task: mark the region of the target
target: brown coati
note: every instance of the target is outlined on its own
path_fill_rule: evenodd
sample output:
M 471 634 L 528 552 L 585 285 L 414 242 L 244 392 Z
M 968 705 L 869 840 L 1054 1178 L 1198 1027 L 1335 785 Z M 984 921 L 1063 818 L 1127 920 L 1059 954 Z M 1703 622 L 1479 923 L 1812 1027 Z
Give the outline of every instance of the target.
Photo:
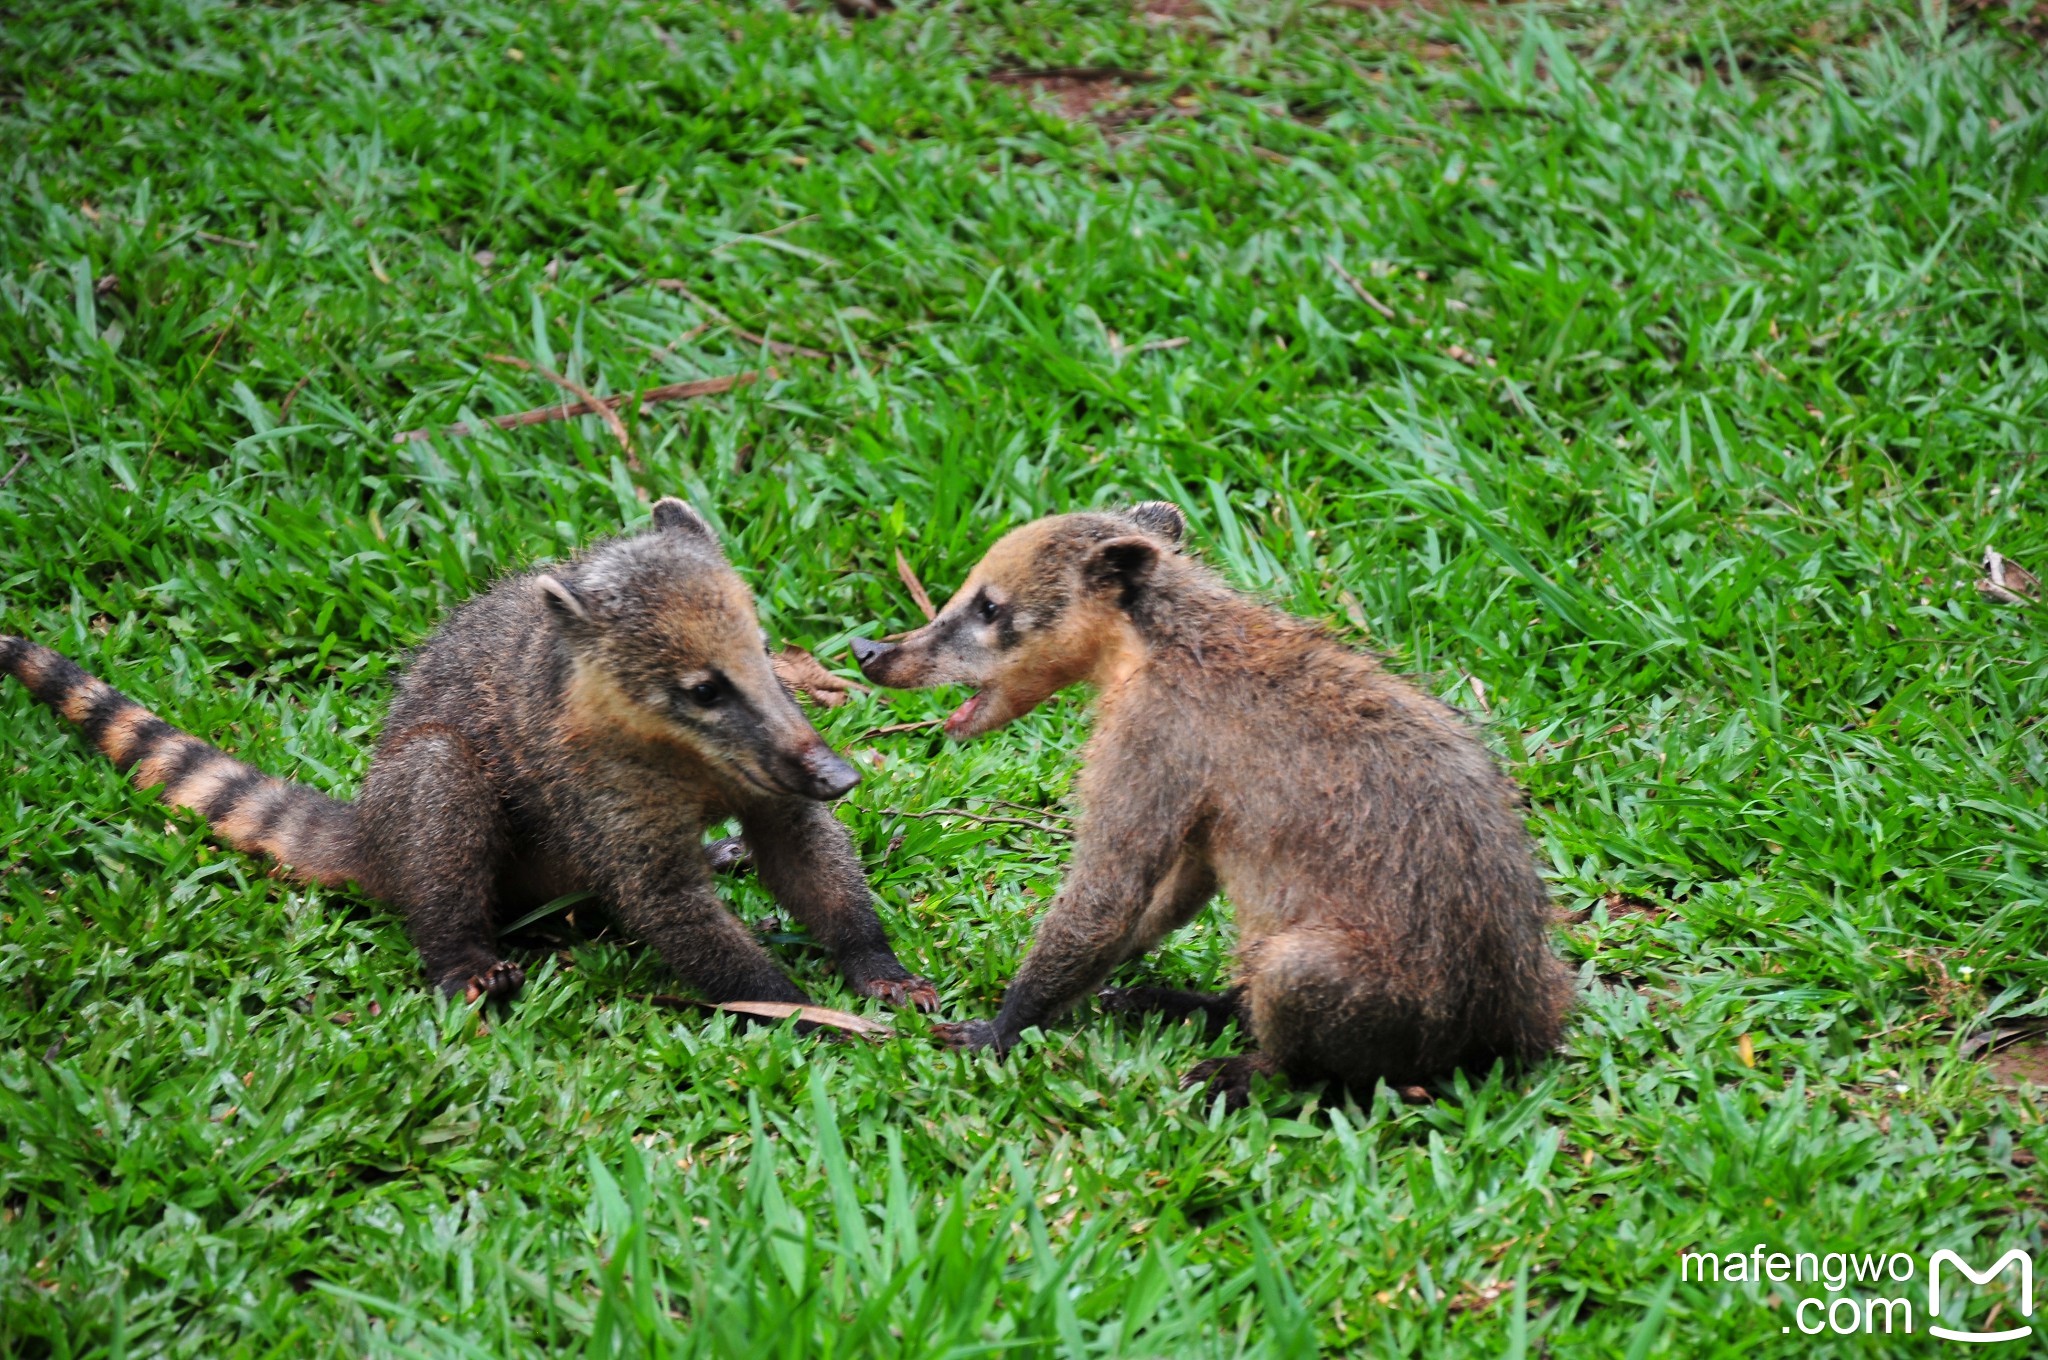
M 714 893 L 703 837 L 707 824 L 737 816 L 763 884 L 829 949 L 851 987 L 895 1003 L 936 1004 L 934 989 L 902 968 L 883 933 L 847 831 L 824 805 L 858 783 L 858 774 L 823 742 L 774 674 L 750 595 L 699 515 L 672 497 L 653 506 L 653 531 L 600 544 L 554 570 L 510 577 L 459 609 L 418 652 L 400 682 L 358 799 L 351 804 L 261 773 L 171 726 L 47 647 L 0 635 L 0 668 L 74 723 L 140 787 L 161 786 L 165 801 L 200 812 L 228 845 L 273 856 L 303 880 L 336 886 L 347 881 L 402 910 L 431 980 L 449 994 L 509 996 L 523 985 L 522 969 L 499 954 L 496 927 L 517 913 L 571 892 L 588 891 L 710 1001 L 807 999 Z
M 1518 791 L 1455 711 L 1333 640 L 1322 629 L 1239 594 L 1178 549 L 1185 522 L 1176 507 L 1155 501 L 1122 513 L 1077 513 L 1035 520 L 1000 539 L 938 616 L 894 646 L 857 640 L 854 651 L 867 678 L 888 687 L 977 686 L 944 726 L 958 740 L 997 729 L 1075 681 L 1099 689 L 1097 716 L 1076 787 L 1081 814 L 1070 868 L 994 1021 L 947 1027 L 954 1042 L 1006 1050 L 1026 1028 L 1048 1022 L 1194 915 L 1220 887 L 1233 902 L 1241 941 L 1234 990 L 1217 996 L 1153 988 L 1103 994 L 1108 1007 L 1242 1020 L 1261 1051 L 1196 1069 L 1239 1103 L 1256 1071 L 1341 1082 L 1363 1097 L 1379 1079 L 1402 1086 L 1497 1058 L 1534 1058 L 1555 1046 L 1570 995 L 1568 975 L 1547 944 L 1548 898 L 1522 818 Z

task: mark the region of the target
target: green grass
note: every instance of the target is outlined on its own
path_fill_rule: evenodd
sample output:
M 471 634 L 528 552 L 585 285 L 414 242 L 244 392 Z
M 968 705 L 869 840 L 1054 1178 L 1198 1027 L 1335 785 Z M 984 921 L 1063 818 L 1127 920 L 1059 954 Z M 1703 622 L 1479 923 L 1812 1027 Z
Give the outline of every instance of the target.
M 2000 1085 L 1967 1040 L 2048 1018 L 2043 622 L 1971 588 L 1983 547 L 2048 567 L 2048 76 L 2037 57 L 1933 10 L 1836 0 L 1376 10 L 1217 0 L 1191 20 L 1151 23 L 1114 0 L 917 4 L 864 25 L 773 1 L 254 5 L 56 2 L 0 20 L 0 471 L 0 627 L 53 644 L 168 717 L 273 771 L 352 791 L 404 650 L 495 576 L 639 520 L 642 492 L 684 494 L 715 520 L 773 632 L 844 666 L 846 637 L 911 624 L 898 550 L 941 597 L 1003 528 L 1045 511 L 1165 495 L 1187 509 L 1198 549 L 1242 585 L 1342 630 L 1469 709 L 1527 789 L 1584 996 L 1563 1053 L 1529 1075 L 1473 1074 L 1437 1105 L 1338 1105 L 1278 1088 L 1227 1116 L 1175 1081 L 1220 1044 L 1082 1014 L 999 1064 L 938 1050 L 915 1019 L 887 1045 L 833 1044 L 650 1006 L 662 970 L 615 936 L 527 946 L 528 992 L 487 1024 L 426 994 L 400 923 L 373 902 L 288 886 L 135 791 L 12 683 L 0 694 L 0 1352 L 12 1355 L 1304 1355 L 1727 1356 L 1891 1353 L 1940 1343 L 1790 1335 L 1790 1293 L 1675 1282 L 1679 1250 L 1931 1251 L 2045 1245 L 2042 1100 Z M 818 721 L 868 776 L 844 806 L 904 960 L 939 981 L 950 1016 L 991 1015 L 1069 848 L 1049 832 L 887 812 L 1062 807 L 1088 714 L 1076 695 L 972 747 L 867 730 L 944 713 L 949 696 L 866 696 Z M 545 405 L 553 388 L 483 356 L 505 351 L 612 392 L 760 367 L 763 349 L 657 278 L 681 279 L 744 330 L 832 352 L 735 394 L 629 416 L 646 474 L 634 479 L 597 420 L 401 446 L 396 431 Z M 1138 68 L 1113 117 L 1074 123 L 985 71 L 1010 65 Z M 1219 908 L 1132 972 L 1210 985 L 1227 975 L 1231 927 Z M 821 1001 L 849 1003 L 813 946 L 776 925 L 779 954 Z M 746 878 L 727 893 L 750 920 L 773 910 Z

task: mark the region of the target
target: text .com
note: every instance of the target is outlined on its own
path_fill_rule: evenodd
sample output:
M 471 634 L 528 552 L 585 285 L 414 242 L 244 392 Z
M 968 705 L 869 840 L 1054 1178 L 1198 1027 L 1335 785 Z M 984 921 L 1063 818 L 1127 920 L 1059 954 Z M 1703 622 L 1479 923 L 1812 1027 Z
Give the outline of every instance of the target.
M 1793 1320 L 1781 1329 L 1815 1335 L 1926 1333 L 1951 1341 L 1984 1344 L 2018 1340 L 2032 1335 L 2033 1263 L 2028 1252 L 2014 1247 L 1981 1270 L 1954 1250 L 1937 1250 L 1923 1263 L 1914 1253 L 1787 1253 L 1759 1243 L 1747 1252 L 1692 1251 L 1679 1254 L 1681 1282 L 1792 1286 L 1773 1293 L 1789 1305 Z M 1801 1285 L 1817 1286 L 1819 1293 L 1803 1293 Z

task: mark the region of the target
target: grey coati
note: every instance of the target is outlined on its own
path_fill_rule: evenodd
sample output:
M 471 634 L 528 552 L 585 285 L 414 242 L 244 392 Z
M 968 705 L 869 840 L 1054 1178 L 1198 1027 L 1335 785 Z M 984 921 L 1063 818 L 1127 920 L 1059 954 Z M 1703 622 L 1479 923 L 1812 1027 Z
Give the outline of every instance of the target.
M 1026 1028 L 1048 1022 L 1194 915 L 1221 887 L 1234 905 L 1240 943 L 1234 988 L 1217 995 L 1153 988 L 1104 993 L 1108 1008 L 1242 1021 L 1260 1048 L 1192 1072 L 1241 1103 L 1254 1073 L 1281 1071 L 1298 1080 L 1334 1080 L 1363 1095 L 1379 1080 L 1404 1086 L 1499 1058 L 1532 1058 L 1554 1048 L 1570 996 L 1569 976 L 1547 945 L 1548 897 L 1520 811 L 1519 793 L 1456 712 L 1304 621 L 1237 593 L 1179 549 L 1185 522 L 1175 506 L 1154 501 L 1122 513 L 1077 513 L 1035 520 L 1000 539 L 936 618 L 895 645 L 857 640 L 854 653 L 868 679 L 887 687 L 976 686 L 944 726 L 958 740 L 993 731 L 1074 682 L 1092 683 L 1100 697 L 1076 790 L 1081 813 L 1070 867 L 994 1020 L 946 1027 L 955 1043 L 1006 1050 Z
M 270 855 L 302 880 L 335 886 L 348 881 L 401 909 L 430 979 L 448 994 L 507 997 L 523 986 L 523 970 L 498 950 L 498 923 L 564 894 L 587 890 L 709 1001 L 807 999 L 714 893 L 703 837 L 707 825 L 737 816 L 762 883 L 823 943 L 854 990 L 898 1004 L 936 1005 L 935 989 L 903 969 L 883 933 L 848 833 L 825 805 L 857 784 L 858 774 L 823 742 L 773 672 L 751 597 L 703 519 L 678 499 L 655 504 L 652 531 L 603 543 L 552 571 L 511 576 L 458 610 L 416 654 L 397 690 L 357 801 L 341 802 L 304 785 L 268 777 L 162 720 L 49 648 L 0 635 L 0 667 L 81 729 L 138 787 L 160 786 L 166 802 L 199 812 L 231 847 Z

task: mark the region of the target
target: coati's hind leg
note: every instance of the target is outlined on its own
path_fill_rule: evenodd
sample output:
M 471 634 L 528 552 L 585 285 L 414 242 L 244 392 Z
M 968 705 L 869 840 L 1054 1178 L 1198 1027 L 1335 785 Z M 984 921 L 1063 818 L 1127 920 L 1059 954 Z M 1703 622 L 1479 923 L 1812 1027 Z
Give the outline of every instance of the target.
M 372 870 L 364 886 L 405 912 L 408 931 L 434 984 L 449 996 L 507 998 L 523 987 L 523 969 L 499 954 L 490 896 L 508 852 L 508 837 L 496 796 L 466 740 L 454 729 L 436 724 L 420 727 L 384 743 L 360 797 L 365 857 Z
M 1358 933 L 1339 929 L 1300 928 L 1262 939 L 1244 952 L 1241 975 L 1252 1031 L 1273 1068 L 1300 1082 L 1335 1081 L 1365 1101 L 1380 1080 L 1402 1090 L 1439 1074 L 1461 1057 L 1451 1018 L 1441 1013 L 1442 986 L 1402 971 Z
M 1243 1006 L 1243 989 L 1235 988 L 1218 994 L 1154 986 L 1104 989 L 1097 994 L 1097 1002 L 1107 1013 L 1124 1016 L 1160 1015 L 1170 1024 L 1200 1016 L 1208 1038 L 1218 1038 L 1233 1021 L 1240 1021 L 1248 1030 L 1248 1019 Z
M 828 948 L 848 985 L 861 994 L 926 1010 L 936 1009 L 938 996 L 931 982 L 911 975 L 896 957 L 879 920 L 849 833 L 824 805 L 804 798 L 764 799 L 740 811 L 742 830 L 763 886 Z
M 1277 1077 L 1281 1071 L 1279 1063 L 1268 1053 L 1254 1052 L 1235 1056 L 1210 1059 L 1198 1064 L 1185 1075 L 1180 1084 L 1182 1088 L 1206 1087 L 1209 1100 L 1220 1094 L 1224 1098 L 1226 1109 L 1239 1110 L 1248 1106 L 1254 1081 L 1259 1076 Z

